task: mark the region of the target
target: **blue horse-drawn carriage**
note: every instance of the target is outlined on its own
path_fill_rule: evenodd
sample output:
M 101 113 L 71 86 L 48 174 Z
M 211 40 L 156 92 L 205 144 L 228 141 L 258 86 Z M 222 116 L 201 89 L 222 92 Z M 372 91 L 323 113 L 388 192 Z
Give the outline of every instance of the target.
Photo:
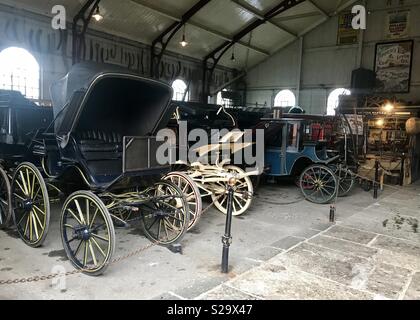
M 314 116 L 299 114 L 288 114 L 278 119 L 264 119 L 256 127 L 265 129 L 265 175 L 272 177 L 295 177 L 298 184 L 305 198 L 312 202 L 321 204 L 330 203 L 338 196 L 344 196 L 351 190 L 354 180 L 351 173 L 344 165 L 337 151 L 328 150 L 330 141 L 327 130 L 332 133 L 333 117 Z

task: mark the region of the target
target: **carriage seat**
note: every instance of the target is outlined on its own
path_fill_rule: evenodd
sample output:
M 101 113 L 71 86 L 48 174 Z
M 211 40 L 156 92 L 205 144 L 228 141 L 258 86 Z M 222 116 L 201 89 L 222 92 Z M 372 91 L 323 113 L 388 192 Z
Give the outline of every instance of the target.
M 113 132 L 107 132 L 99 130 L 89 130 L 81 132 L 76 135 L 76 139 L 78 143 L 80 151 L 86 160 L 102 160 L 121 159 L 122 155 L 122 142 L 123 138 L 120 134 Z

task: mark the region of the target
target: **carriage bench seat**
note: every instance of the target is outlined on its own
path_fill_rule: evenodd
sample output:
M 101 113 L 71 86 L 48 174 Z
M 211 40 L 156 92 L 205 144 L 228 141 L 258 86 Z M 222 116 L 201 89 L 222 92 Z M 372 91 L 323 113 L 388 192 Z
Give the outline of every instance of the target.
M 79 148 L 83 156 L 87 160 L 105 160 L 122 159 L 122 136 L 114 132 L 106 132 L 98 130 L 86 131 L 77 134 L 77 140 Z

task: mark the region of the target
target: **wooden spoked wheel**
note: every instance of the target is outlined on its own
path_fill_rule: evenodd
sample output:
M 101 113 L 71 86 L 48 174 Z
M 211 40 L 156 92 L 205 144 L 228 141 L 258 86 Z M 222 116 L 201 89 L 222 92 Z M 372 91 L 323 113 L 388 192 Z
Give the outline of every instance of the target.
M 188 230 L 190 230 L 195 226 L 196 226 L 201 216 L 202 210 L 202 201 L 200 191 L 195 182 L 186 174 L 182 172 L 172 172 L 164 177 L 164 180 L 170 181 L 178 187 L 183 193 L 186 200 L 188 204 L 190 217 L 189 215 L 190 222 L 189 223 Z
M 10 220 L 11 214 L 11 188 L 10 184 L 9 179 L 5 171 L 1 168 L 0 169 L 0 228 L 4 228 L 7 227 Z
M 324 204 L 329 203 L 336 197 L 337 191 L 337 182 L 338 180 L 333 170 L 324 165 L 313 165 L 306 168 L 302 173 L 300 177 L 300 187 L 303 194 L 308 201 L 319 204 Z
M 46 185 L 42 175 L 34 164 L 27 162 L 23 162 L 16 169 L 13 176 L 11 188 L 11 194 L 12 214 L 15 225 L 19 235 L 26 244 L 32 247 L 39 247 L 44 242 L 48 232 L 50 217 L 50 207 L 48 194 Z
M 187 202 L 183 194 L 181 189 L 174 184 L 168 181 L 162 180 L 157 183 L 148 191 L 147 195 L 150 201 L 141 206 L 142 216 L 142 224 L 145 235 L 152 241 L 162 245 L 169 245 L 180 241 L 187 231 L 189 224 L 189 210 Z
M 94 276 L 100 275 L 105 271 L 109 264 L 115 248 L 115 232 L 111 217 L 105 205 L 96 195 L 89 191 L 77 191 L 68 197 L 62 209 L 60 224 L 62 243 L 68 258 L 75 267 L 82 270 L 86 274 Z
M 243 177 L 238 179 L 234 187 L 233 205 L 233 209 L 232 214 L 235 216 L 239 216 L 246 212 L 246 211 L 250 206 L 252 201 L 253 189 L 253 185 L 251 179 L 248 177 Z M 214 204 L 218 210 L 227 215 L 227 207 L 228 205 L 227 200 L 228 196 L 226 192 L 227 188 L 227 182 L 217 182 L 211 197 Z M 227 166 L 223 168 L 230 173 L 235 174 L 243 175 L 246 173 L 238 167 L 234 166 Z

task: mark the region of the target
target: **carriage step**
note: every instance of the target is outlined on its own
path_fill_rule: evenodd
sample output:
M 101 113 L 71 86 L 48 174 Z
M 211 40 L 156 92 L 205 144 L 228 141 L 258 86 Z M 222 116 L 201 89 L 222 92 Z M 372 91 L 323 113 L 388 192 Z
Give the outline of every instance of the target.
M 178 253 L 182 254 L 182 245 L 178 243 L 174 243 L 176 244 L 172 244 L 167 247 L 170 251 L 174 253 Z

